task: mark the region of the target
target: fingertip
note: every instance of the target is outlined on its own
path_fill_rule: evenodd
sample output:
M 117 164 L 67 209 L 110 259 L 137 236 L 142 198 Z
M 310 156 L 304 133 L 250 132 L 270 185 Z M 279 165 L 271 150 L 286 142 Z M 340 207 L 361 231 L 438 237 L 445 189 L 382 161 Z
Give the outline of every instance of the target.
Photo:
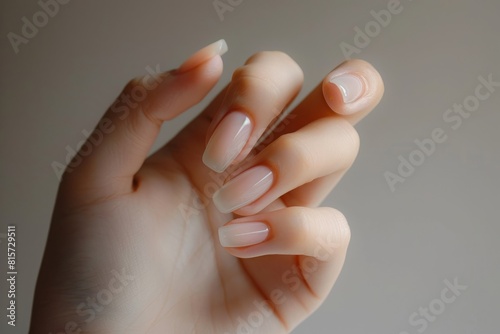
M 200 102 L 218 82 L 223 72 L 223 62 L 221 57 L 217 55 L 213 57 L 191 70 L 181 73 L 174 71 L 168 72 L 170 77 L 162 82 L 148 97 L 148 108 L 153 116 L 164 121 L 170 120 Z
M 204 63 L 215 57 L 220 57 L 225 54 L 228 50 L 228 45 L 224 39 L 221 39 L 203 48 L 196 52 L 187 59 L 184 63 L 180 65 L 176 71 L 179 74 L 184 73 L 190 71 Z
M 336 113 L 343 115 L 351 115 L 372 110 L 379 103 L 384 91 L 384 85 L 381 77 L 377 70 L 370 64 L 362 60 L 354 59 L 342 63 L 325 77 L 322 84 L 323 95 L 328 106 Z

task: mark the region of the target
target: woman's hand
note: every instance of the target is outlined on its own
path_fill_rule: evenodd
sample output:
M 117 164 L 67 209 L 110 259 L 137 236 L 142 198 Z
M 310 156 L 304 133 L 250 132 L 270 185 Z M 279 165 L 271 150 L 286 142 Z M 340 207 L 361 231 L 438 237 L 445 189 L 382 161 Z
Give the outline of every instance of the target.
M 116 103 L 108 110 L 92 135 L 66 170 L 60 186 L 47 245 L 37 285 L 30 333 L 288 333 L 315 310 L 326 297 L 341 271 L 350 237 L 349 227 L 343 215 L 334 209 L 317 207 L 353 163 L 358 152 L 359 138 L 353 126 L 376 106 L 383 93 L 383 83 L 378 73 L 366 62 L 355 60 L 345 62 L 334 70 L 279 124 L 275 121 L 299 92 L 304 77 L 300 67 L 288 56 L 280 52 L 259 52 L 235 71 L 231 82 L 208 107 L 172 140 L 151 156 L 147 157 L 164 121 L 172 119 L 199 102 L 219 80 L 223 65 L 220 55 L 225 51 L 225 41 L 219 41 L 199 51 L 179 68 L 157 77 L 138 78 L 129 83 Z M 268 129 L 267 138 L 259 140 Z

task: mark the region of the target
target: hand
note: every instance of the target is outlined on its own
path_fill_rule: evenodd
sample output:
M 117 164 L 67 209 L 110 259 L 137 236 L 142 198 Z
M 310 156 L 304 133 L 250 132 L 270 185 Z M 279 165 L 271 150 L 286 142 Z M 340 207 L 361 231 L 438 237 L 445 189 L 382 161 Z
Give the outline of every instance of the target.
M 147 157 L 164 121 L 170 120 L 199 102 L 219 80 L 223 67 L 221 55 L 225 50 L 225 42 L 219 41 L 197 52 L 177 69 L 155 77 L 138 78 L 129 83 L 118 100 L 106 113 L 92 135 L 66 170 L 60 185 L 47 245 L 36 289 L 31 327 L 33 333 L 288 333 L 315 310 L 326 297 L 341 271 L 350 237 L 349 228 L 343 215 L 334 209 L 317 207 L 352 164 L 358 152 L 359 138 L 353 126 L 376 106 L 383 93 L 383 83 L 378 73 L 366 62 L 355 60 L 345 62 L 334 70 L 279 124 L 274 122 L 299 92 L 303 79 L 302 71 L 290 57 L 280 52 L 259 52 L 235 71 L 231 82 L 210 105 L 171 141 L 151 156 Z M 271 123 L 277 125 L 263 141 L 258 140 Z

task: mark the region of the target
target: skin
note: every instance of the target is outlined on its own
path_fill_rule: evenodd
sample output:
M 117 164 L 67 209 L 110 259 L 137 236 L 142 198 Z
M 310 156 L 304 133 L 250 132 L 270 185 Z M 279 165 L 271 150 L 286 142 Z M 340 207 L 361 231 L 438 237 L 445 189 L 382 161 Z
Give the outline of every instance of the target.
M 232 80 L 213 102 L 170 142 L 148 158 L 148 153 L 164 121 L 172 119 L 200 101 L 218 81 L 222 71 L 222 58 L 202 49 L 188 60 L 188 65 L 161 75 L 158 86 L 149 90 L 146 99 L 134 105 L 125 116 L 110 109 L 104 116 L 114 127 L 92 151 L 65 173 L 60 185 L 47 244 L 36 288 L 30 333 L 245 333 L 245 326 L 250 326 L 254 333 L 288 333 L 320 306 L 327 296 L 341 271 L 350 237 L 350 233 L 345 217 L 335 209 L 317 207 L 352 164 L 358 151 L 359 139 L 353 126 L 376 106 L 383 93 L 383 83 L 378 73 L 366 62 L 354 60 L 343 63 L 324 79 L 291 113 L 290 117 L 274 131 L 271 138 L 256 146 L 256 140 L 294 98 L 301 88 L 303 76 L 299 66 L 288 56 L 280 52 L 262 52 L 255 55 L 234 72 Z M 206 167 L 201 160 L 209 136 L 228 110 L 242 110 L 252 119 L 254 126 L 251 139 L 228 171 L 218 174 Z M 220 213 L 211 200 L 213 191 L 242 171 L 257 165 L 270 166 L 276 176 L 273 186 L 267 193 L 249 205 L 227 214 Z M 269 237 L 260 244 L 238 248 L 222 248 L 216 232 L 221 225 L 248 222 L 266 222 L 270 231 Z M 347 71 L 356 73 L 365 79 L 364 95 L 354 103 L 344 104 L 339 90 L 328 82 L 329 77 Z M 144 86 L 144 80 L 138 78 L 127 84 L 122 95 Z

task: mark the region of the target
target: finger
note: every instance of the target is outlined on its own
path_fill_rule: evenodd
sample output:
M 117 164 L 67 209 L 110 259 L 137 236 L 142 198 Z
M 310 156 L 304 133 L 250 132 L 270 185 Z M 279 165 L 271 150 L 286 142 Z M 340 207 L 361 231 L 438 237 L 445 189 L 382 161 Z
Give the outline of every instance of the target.
M 278 200 L 282 205 L 289 206 L 299 206 L 316 207 L 320 205 L 332 190 L 339 182 L 349 169 L 344 169 L 316 179 L 310 182 L 300 186 L 281 196 L 282 197 Z
M 246 156 L 269 125 L 286 107 L 298 93 L 303 81 L 303 74 L 299 66 L 287 55 L 281 52 L 260 52 L 250 58 L 244 65 L 235 71 L 224 99 L 208 130 L 208 142 L 203 157 L 203 163 L 216 172 L 223 172 L 230 164 L 239 162 Z
M 383 81 L 380 75 L 374 67 L 365 61 L 355 59 L 349 60 L 341 64 L 326 76 L 323 80 L 297 107 L 292 110 L 288 117 L 289 123 L 286 127 L 284 133 L 293 132 L 310 123 L 320 118 L 329 117 L 342 117 L 354 125 L 362 119 L 376 107 L 382 98 L 384 91 L 384 86 Z
M 302 268 L 312 268 L 317 275 L 308 275 L 310 285 L 319 288 L 320 282 L 329 282 L 325 288 L 330 288 L 341 270 L 350 239 L 350 230 L 344 215 L 332 208 L 316 208 L 292 207 L 279 210 L 236 219 L 219 228 L 219 239 L 221 244 L 228 252 L 237 257 L 244 258 L 252 258 L 267 255 L 302 255 L 300 262 L 306 265 Z M 316 290 L 317 294 L 322 292 Z
M 287 134 L 280 137 L 238 170 L 237 175 L 224 184 L 213 196 L 213 202 L 222 213 L 233 212 L 242 215 L 250 215 L 259 212 L 281 196 L 300 186 L 333 173 L 347 170 L 355 160 L 359 147 L 359 137 L 356 131 L 346 119 L 329 117 L 321 119 L 307 125 L 296 132 Z
M 71 175 L 73 171 L 78 169 L 78 173 L 85 173 L 89 177 L 82 181 L 86 183 L 93 180 L 97 183 L 118 180 L 121 187 L 130 189 L 134 174 L 139 170 L 150 150 L 160 130 L 162 122 L 173 118 L 197 103 L 206 95 L 219 79 L 222 71 L 222 61 L 220 57 L 228 49 L 224 40 L 220 40 L 198 51 L 176 70 L 171 71 L 158 75 L 149 74 L 144 77 L 132 80 L 125 88 L 120 96 L 105 114 L 96 128 L 75 158 L 79 159 L 77 166 L 70 165 L 66 174 Z M 93 144 L 96 138 L 100 138 L 98 144 Z
M 296 131 L 305 125 L 320 118 L 329 117 L 335 117 L 344 119 L 352 124 L 356 123 L 364 117 L 379 103 L 384 91 L 383 82 L 378 72 L 369 64 L 360 60 L 351 60 L 340 65 L 325 77 L 322 83 L 295 109 L 290 113 L 281 126 L 273 135 L 277 136 Z M 270 207 L 295 206 L 305 206 L 314 207 L 319 205 L 342 178 L 348 170 L 342 170 L 314 180 L 298 187 L 285 194 Z M 363 87 L 359 99 L 355 100 L 356 94 L 352 94 L 358 86 L 354 81 L 358 78 L 363 81 Z M 272 138 L 264 140 L 264 142 L 272 142 Z M 338 86 L 343 86 L 341 91 Z M 332 81 L 337 83 L 332 85 Z M 339 93 L 343 92 L 346 96 Z
M 320 117 L 342 117 L 352 124 L 356 123 L 366 116 L 380 102 L 384 89 L 383 82 L 378 72 L 369 64 L 360 60 L 352 60 L 342 64 L 325 77 L 321 85 L 321 92 L 319 85 L 305 101 L 294 110 L 294 115 L 301 115 L 294 119 L 295 123 L 288 127 L 287 131 L 291 131 Z M 296 188 L 282 196 L 280 200 L 288 206 L 318 206 L 326 197 L 341 179 L 347 170 L 343 170 L 320 178 Z M 311 107 L 320 111 L 320 115 L 314 117 L 305 111 L 308 104 L 306 100 L 312 101 L 319 101 L 318 105 Z M 357 100 L 356 88 L 362 86 L 355 80 L 361 80 L 363 84 Z M 335 112 L 332 116 L 328 107 Z M 318 97 L 322 92 L 324 99 Z M 324 100 L 327 106 L 320 102 Z

